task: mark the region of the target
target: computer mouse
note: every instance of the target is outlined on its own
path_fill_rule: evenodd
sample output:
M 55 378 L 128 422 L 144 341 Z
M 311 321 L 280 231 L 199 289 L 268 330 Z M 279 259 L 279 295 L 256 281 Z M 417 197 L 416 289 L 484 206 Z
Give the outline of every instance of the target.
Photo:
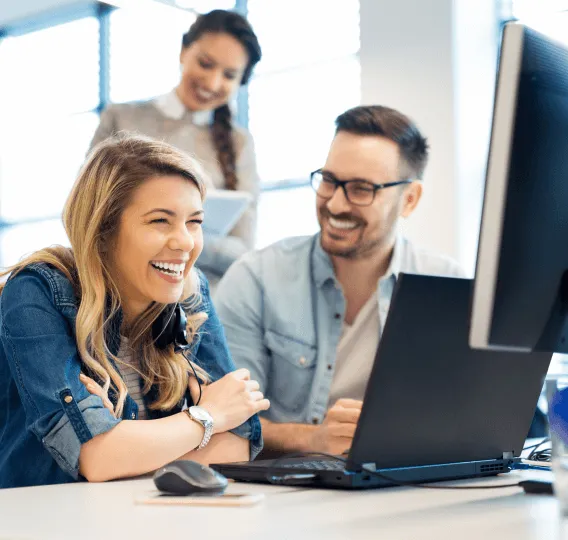
M 228 482 L 226 477 L 210 468 L 193 461 L 187 460 L 178 460 L 164 466 L 155 472 L 153 479 L 156 486 L 162 492 L 179 495 L 202 494 L 220 494 L 226 489 Z

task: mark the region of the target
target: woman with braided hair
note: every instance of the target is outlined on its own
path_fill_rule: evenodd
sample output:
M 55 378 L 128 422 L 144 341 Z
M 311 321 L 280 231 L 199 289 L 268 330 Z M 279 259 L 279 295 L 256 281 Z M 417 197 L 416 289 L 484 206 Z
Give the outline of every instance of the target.
M 208 238 L 200 260 L 200 267 L 214 285 L 231 263 L 243 253 L 253 247 L 256 221 L 256 202 L 259 185 L 253 141 L 249 132 L 233 123 L 229 103 L 241 85 L 248 83 L 254 67 L 261 57 L 261 49 L 253 29 L 245 18 L 234 12 L 223 10 L 215 10 L 199 16 L 183 37 L 180 56 L 181 72 L 180 83 L 170 93 L 145 102 L 110 105 L 101 115 L 100 123 L 90 147 L 119 131 L 132 131 L 165 141 L 195 156 L 202 164 L 212 183 L 211 188 L 246 191 L 253 195 L 254 202 L 226 238 Z

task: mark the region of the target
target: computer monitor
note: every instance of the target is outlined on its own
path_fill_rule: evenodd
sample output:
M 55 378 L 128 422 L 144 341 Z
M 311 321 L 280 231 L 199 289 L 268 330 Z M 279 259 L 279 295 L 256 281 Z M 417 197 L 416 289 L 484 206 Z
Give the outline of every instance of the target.
M 473 296 L 470 332 L 470 347 L 501 350 L 568 352 L 568 48 L 561 44 L 519 23 L 507 23 L 503 33 L 497 83 Z

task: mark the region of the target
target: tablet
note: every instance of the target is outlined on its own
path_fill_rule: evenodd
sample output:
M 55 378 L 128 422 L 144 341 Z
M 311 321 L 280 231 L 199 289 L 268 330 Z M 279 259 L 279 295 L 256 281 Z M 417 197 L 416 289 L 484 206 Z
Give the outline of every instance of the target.
M 203 232 L 208 235 L 224 237 L 230 232 L 252 202 L 253 198 L 251 194 L 243 191 L 223 190 L 209 190 L 204 203 L 204 213 Z

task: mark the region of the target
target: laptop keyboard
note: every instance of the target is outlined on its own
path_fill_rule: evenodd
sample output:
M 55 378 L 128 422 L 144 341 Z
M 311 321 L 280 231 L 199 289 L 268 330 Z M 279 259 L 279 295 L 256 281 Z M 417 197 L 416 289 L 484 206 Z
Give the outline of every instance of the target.
M 311 461 L 307 461 L 287 463 L 283 463 L 282 466 L 287 468 L 304 469 L 320 470 L 341 471 L 345 470 L 345 463 L 340 461 L 324 460 L 313 460 Z

